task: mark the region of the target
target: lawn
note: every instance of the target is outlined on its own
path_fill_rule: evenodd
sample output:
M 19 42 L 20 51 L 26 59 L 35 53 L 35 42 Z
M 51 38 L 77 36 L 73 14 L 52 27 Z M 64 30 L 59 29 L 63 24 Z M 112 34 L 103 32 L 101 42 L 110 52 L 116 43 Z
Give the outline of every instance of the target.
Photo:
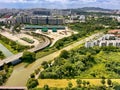
M 53 87 L 64 88 L 68 86 L 68 82 L 72 82 L 74 88 L 77 84 L 76 83 L 76 79 L 70 79 L 72 80 L 68 79 L 40 79 L 38 80 L 39 84 L 37 87 L 38 88 L 43 88 L 45 84 L 46 86 L 46 83 L 49 87 Z M 89 81 L 90 83 L 90 85 L 97 85 L 95 86 L 100 85 L 101 85 L 101 79 L 82 79 L 82 82 L 84 80 L 85 81 Z M 120 83 L 120 79 L 112 79 L 113 82 L 117 82 Z

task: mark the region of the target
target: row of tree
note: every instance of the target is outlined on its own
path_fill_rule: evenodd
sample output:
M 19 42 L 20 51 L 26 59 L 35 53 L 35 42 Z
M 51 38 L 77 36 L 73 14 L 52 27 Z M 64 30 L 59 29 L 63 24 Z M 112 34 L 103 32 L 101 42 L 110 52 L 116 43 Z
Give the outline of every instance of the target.
M 4 84 L 10 76 L 13 70 L 13 67 L 11 65 L 10 67 L 6 64 L 4 64 L 3 68 L 4 69 L 0 71 L 0 86 Z
M 45 84 L 43 88 L 38 88 L 34 87 L 33 90 L 119 90 L 120 88 L 120 84 L 116 82 L 114 82 L 110 79 L 101 79 L 100 83 L 101 82 L 102 83 L 98 85 L 94 85 L 90 83 L 90 82 L 85 80 L 77 79 L 76 82 L 77 86 L 74 86 L 72 82 L 70 81 L 68 82 L 68 86 L 65 88 L 60 88 L 59 86 L 57 87 L 49 87 L 49 85 Z

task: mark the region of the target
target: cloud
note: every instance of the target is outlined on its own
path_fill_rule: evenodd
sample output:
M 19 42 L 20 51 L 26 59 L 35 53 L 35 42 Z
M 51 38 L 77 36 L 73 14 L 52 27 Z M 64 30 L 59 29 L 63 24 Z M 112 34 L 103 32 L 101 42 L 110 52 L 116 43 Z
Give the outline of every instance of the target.
M 116 8 L 120 9 L 120 0 L 0 0 L 0 7 L 8 7 L 13 8 L 11 7 L 16 8 L 29 8 L 38 7 L 42 8 L 40 7 L 47 8 L 73 8 L 88 7 L 100 7 L 105 8 L 109 8 L 113 9 L 111 8 Z
M 0 0 L 0 2 L 5 3 L 35 3 L 36 1 L 36 3 L 40 1 L 38 0 Z
M 0 2 L 7 3 L 30 3 L 37 2 L 35 3 L 44 2 L 53 2 L 51 3 L 55 2 L 59 2 L 63 3 L 67 2 L 65 3 L 76 2 L 95 2 L 97 0 L 0 0 Z

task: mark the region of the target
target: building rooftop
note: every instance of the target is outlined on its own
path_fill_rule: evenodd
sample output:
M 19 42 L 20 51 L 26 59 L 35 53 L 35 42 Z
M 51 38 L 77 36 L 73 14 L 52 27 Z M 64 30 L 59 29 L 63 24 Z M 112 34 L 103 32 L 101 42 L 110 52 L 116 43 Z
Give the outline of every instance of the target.
M 120 32 L 120 29 L 116 30 L 118 29 L 114 30 L 111 30 L 107 32 L 111 34 L 116 34 Z
M 43 28 L 54 29 L 52 28 L 57 29 L 65 29 L 65 26 L 44 26 L 32 25 L 29 25 L 25 26 L 25 29 L 45 29 Z

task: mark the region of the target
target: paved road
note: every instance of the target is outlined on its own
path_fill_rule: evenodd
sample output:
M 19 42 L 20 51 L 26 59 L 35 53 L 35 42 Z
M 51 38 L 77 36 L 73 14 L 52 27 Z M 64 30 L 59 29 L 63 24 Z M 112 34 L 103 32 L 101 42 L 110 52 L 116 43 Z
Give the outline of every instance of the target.
M 25 86 L 28 79 L 31 73 L 33 73 L 35 69 L 39 68 L 42 62 L 44 61 L 48 61 L 53 59 L 59 55 L 62 50 L 69 50 L 80 45 L 81 44 L 82 44 L 91 39 L 99 35 L 101 33 L 96 33 L 98 34 L 95 34 L 89 37 L 79 41 L 64 48 L 60 50 L 48 55 L 37 60 L 26 68 L 23 67 L 23 65 L 18 66 L 17 65 L 15 69 L 14 67 L 14 70 L 11 76 L 6 83 L 5 87 L 6 86 Z
M 12 56 L 13 54 L 13 53 L 9 51 L 6 47 L 1 44 L 0 45 L 0 51 L 2 51 L 5 56 L 8 57 Z
M 42 36 L 44 37 L 44 42 L 39 44 L 34 48 L 27 51 L 35 52 L 44 48 L 48 46 L 48 44 L 49 46 L 51 42 L 50 42 L 49 38 L 46 37 L 46 36 Z M 20 53 L 19 53 L 10 57 L 6 58 L 1 61 L 0 62 L 0 66 L 3 66 L 4 63 L 8 63 L 18 60 L 21 56 L 22 58 L 23 53 L 24 52 Z

